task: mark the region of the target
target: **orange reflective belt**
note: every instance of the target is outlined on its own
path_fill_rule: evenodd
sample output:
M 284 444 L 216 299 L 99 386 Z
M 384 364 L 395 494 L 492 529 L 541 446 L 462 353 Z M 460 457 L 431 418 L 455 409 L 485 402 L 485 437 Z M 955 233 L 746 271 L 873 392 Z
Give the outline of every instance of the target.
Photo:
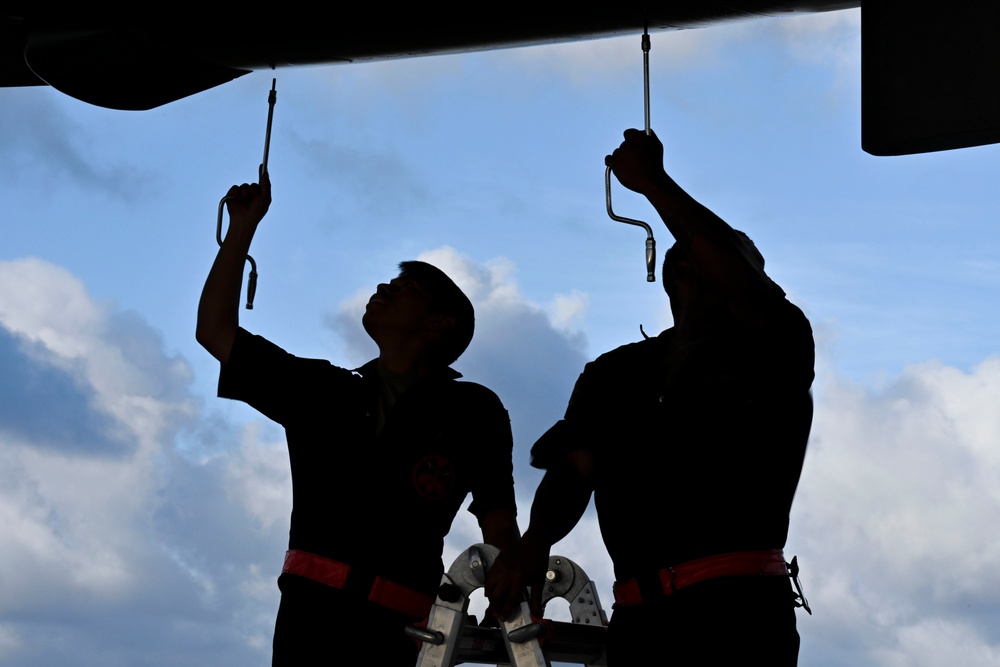
M 338 589 L 344 588 L 351 569 L 350 565 L 331 559 L 300 550 L 287 550 L 282 572 L 295 574 Z M 368 595 L 369 600 L 382 606 L 415 618 L 426 618 L 434 602 L 434 598 L 376 575 Z
M 658 571 L 659 579 L 664 595 L 670 595 L 679 590 L 699 582 L 716 578 L 732 576 L 791 576 L 781 549 L 770 550 L 735 552 L 710 556 L 686 562 Z M 634 578 L 615 583 L 613 589 L 615 601 L 614 607 L 636 605 L 643 602 L 638 580 Z

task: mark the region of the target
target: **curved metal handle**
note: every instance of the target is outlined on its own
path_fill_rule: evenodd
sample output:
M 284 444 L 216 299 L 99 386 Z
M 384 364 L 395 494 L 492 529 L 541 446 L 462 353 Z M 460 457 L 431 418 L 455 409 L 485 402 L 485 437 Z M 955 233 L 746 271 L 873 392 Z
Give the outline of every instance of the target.
M 248 254 L 245 259 L 251 264 L 251 270 L 248 277 L 246 309 L 252 310 L 254 301 L 257 283 L 257 277 L 256 264 L 253 258 Z M 219 203 L 218 210 L 216 236 L 218 245 L 221 247 L 223 243 L 222 227 L 223 217 L 223 213 L 226 202 L 234 198 L 227 195 L 222 198 Z
M 257 286 L 257 281 L 258 275 L 256 269 L 256 264 L 251 256 L 247 255 L 246 260 L 250 263 L 251 269 L 248 277 L 246 310 L 252 310 Z
M 647 234 L 646 245 L 646 256 L 647 282 L 655 282 L 655 265 L 656 261 L 655 240 L 651 226 L 647 223 L 643 221 L 620 216 L 614 213 L 612 206 L 611 187 L 611 167 L 607 165 L 605 174 L 606 204 L 607 212 L 610 218 L 616 221 L 641 227 L 646 230 Z

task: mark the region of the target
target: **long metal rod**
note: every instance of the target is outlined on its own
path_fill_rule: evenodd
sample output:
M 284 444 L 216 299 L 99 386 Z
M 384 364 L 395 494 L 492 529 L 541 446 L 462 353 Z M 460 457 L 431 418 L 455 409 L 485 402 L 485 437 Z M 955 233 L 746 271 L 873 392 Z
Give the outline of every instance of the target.
M 606 207 L 609 217 L 616 221 L 641 227 L 647 232 L 645 259 L 647 270 L 647 282 L 655 282 L 655 268 L 656 260 L 655 241 L 651 226 L 643 221 L 620 216 L 614 213 L 612 205 L 611 166 L 607 164 L 605 176 Z M 648 33 L 648 27 L 645 25 L 641 45 L 643 56 L 644 100 L 645 132 L 647 136 L 651 134 L 650 111 L 649 64 L 650 39 Z
M 269 107 L 266 127 L 262 167 L 262 172 L 267 172 L 268 159 L 274 107 L 276 103 L 276 78 L 272 78 L 272 86 L 268 98 Z M 248 254 L 245 259 L 250 263 L 251 270 L 248 277 L 246 310 L 253 309 L 258 276 L 254 259 Z M 223 214 L 226 202 L 234 198 L 227 195 L 220 200 L 218 208 L 216 236 L 217 242 L 221 248 L 223 241 L 222 230 Z
M 269 93 L 268 100 L 269 109 L 266 127 L 264 150 L 262 163 L 263 165 L 263 171 L 267 171 L 269 152 L 269 148 L 274 108 L 276 101 L 276 78 L 272 78 L 272 87 Z M 647 115 L 647 134 L 648 132 L 648 113 Z
M 651 45 L 647 26 L 644 30 L 642 38 L 641 46 L 643 53 L 644 87 L 644 104 L 645 132 L 648 137 L 651 133 L 650 112 L 649 62 L 649 53 Z

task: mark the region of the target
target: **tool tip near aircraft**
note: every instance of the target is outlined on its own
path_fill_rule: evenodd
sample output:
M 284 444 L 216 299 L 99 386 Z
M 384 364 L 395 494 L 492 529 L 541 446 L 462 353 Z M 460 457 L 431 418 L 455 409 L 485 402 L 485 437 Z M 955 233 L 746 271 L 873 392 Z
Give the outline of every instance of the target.
M 228 82 L 254 70 L 310 65 L 359 62 L 532 45 L 633 34 L 705 27 L 728 21 L 862 7 L 862 148 L 875 155 L 895 155 L 961 148 L 1000 141 L 1000 41 L 993 39 L 1000 30 L 1000 3 L 914 3 L 907 0 L 685 0 L 607 3 L 588 7 L 575 3 L 511 0 L 501 4 L 460 7 L 450 3 L 406 5 L 389 10 L 380 5 L 354 3 L 331 6 L 283 6 L 260 13 L 157 11 L 106 6 L 67 9 L 41 2 L 0 14 L 0 87 L 48 85 L 81 101 L 111 109 L 144 111 Z

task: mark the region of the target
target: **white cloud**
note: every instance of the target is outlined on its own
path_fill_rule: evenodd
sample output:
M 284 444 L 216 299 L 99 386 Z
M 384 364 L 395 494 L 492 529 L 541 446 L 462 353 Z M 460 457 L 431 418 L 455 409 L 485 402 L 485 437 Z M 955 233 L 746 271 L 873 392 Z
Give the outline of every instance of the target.
M 548 308 L 553 325 L 557 329 L 568 331 L 581 331 L 583 319 L 589 306 L 589 295 L 574 289 L 569 295 L 557 295 L 553 300 Z
M 978 667 L 988 667 L 1000 665 L 1000 648 L 995 641 L 991 644 L 984 641 L 983 637 L 965 625 L 940 618 L 933 617 L 899 629 L 896 634 L 897 646 L 890 648 L 880 648 L 874 651 L 875 663 L 887 667 L 938 667 L 944 665 L 974 665 Z
M 254 422 L 244 426 L 241 448 L 228 453 L 230 458 L 226 468 L 227 480 L 226 487 L 234 503 L 243 508 L 258 521 L 263 529 L 286 524 L 292 507 L 291 484 L 287 450 L 283 438 L 269 442 L 262 441 L 262 430 L 260 422 Z
M 81 378 L 95 394 L 100 408 L 113 416 L 136 435 L 139 442 L 155 440 L 161 431 L 174 421 L 190 416 L 193 407 L 189 401 L 177 400 L 176 387 L 186 387 L 192 376 L 186 362 L 163 355 L 161 338 L 133 314 L 115 312 L 90 300 L 81 281 L 64 270 L 33 257 L 16 261 L 0 263 L 0 326 L 38 345 L 45 362 Z
M 27 258 L 17 261 L 0 263 L 0 322 L 9 330 L 41 343 L 59 357 L 71 359 L 82 357 L 87 350 L 87 345 L 93 341 L 102 315 L 99 308 L 88 298 L 83 283 L 64 269 L 35 258 Z
M 155 479 L 154 458 L 169 427 L 190 417 L 190 401 L 163 401 L 141 381 L 147 370 L 158 376 L 155 386 L 173 379 L 184 382 L 190 373 L 169 371 L 177 359 L 142 368 L 128 362 L 123 349 L 107 343 L 107 312 L 89 300 L 80 282 L 65 271 L 35 259 L 0 263 L 0 327 L 38 345 L 33 350 L 44 357 L 26 362 L 60 368 L 91 390 L 97 402 L 91 409 L 113 416 L 116 427 L 105 437 L 128 440 L 128 450 L 109 449 L 119 456 L 89 458 L 90 447 L 74 451 L 69 443 L 55 451 L 38 448 L 38 444 L 24 439 L 34 433 L 18 432 L 18 423 L 9 418 L 0 447 L 6 481 L 0 492 L 0 512 L 5 515 L 7 529 L 0 538 L 4 563 L 15 564 L 22 577 L 4 579 L 3 605 L 9 610 L 23 604 L 45 604 L 71 591 L 107 599 L 122 596 L 141 581 L 131 559 L 146 549 L 134 534 L 142 532 L 141 521 L 153 508 Z M 70 416 L 53 405 L 25 406 L 41 415 Z M 59 425 L 68 433 L 85 430 L 82 423 Z M 84 422 L 89 418 L 82 410 L 72 414 Z M 47 581 L 45 589 L 35 590 L 38 581 Z
M 868 654 L 867 664 L 895 665 L 906 655 L 912 664 L 991 664 L 995 662 L 942 662 L 921 648 L 913 629 L 920 627 L 940 645 L 952 643 L 955 637 L 973 638 L 965 648 L 995 655 L 1000 645 L 1000 632 L 993 621 L 1000 610 L 1000 546 L 996 539 L 996 517 L 1000 511 L 1000 460 L 994 444 L 1000 440 L 1000 358 L 992 357 L 969 373 L 935 363 L 913 366 L 879 391 L 868 390 L 829 375 L 817 390 L 817 414 L 793 518 L 792 533 L 803 563 L 803 574 L 818 617 L 809 624 L 829 615 L 837 629 L 839 643 L 853 636 Z
M 186 640 L 193 626 L 216 627 L 216 644 L 228 644 L 225 653 L 244 657 L 246 618 L 260 619 L 261 600 L 244 598 L 240 590 L 254 581 L 253 561 L 262 553 L 280 553 L 283 529 L 263 505 L 277 493 L 247 501 L 249 484 L 264 489 L 279 487 L 285 470 L 276 464 L 270 450 L 253 442 L 238 455 L 190 465 L 174 452 L 176 436 L 203 418 L 189 389 L 191 371 L 182 359 L 165 355 L 161 338 L 140 317 L 94 303 L 80 281 L 63 269 L 36 259 L 0 262 L 0 321 L 7 359 L 16 361 L 21 375 L 0 378 L 5 396 L 30 389 L 7 384 L 13 380 L 37 378 L 75 390 L 28 394 L 48 400 L 22 403 L 22 410 L 66 422 L 49 431 L 126 441 L 126 447 L 73 447 L 72 436 L 53 446 L 35 439 L 48 433 L 22 415 L 0 412 L 0 563 L 0 654 L 17 664 L 131 664 L 135 645 L 154 655 L 169 647 L 173 653 L 160 664 L 199 664 L 208 653 L 192 656 Z M 102 430 L 89 426 L 97 413 L 111 426 Z M 77 408 L 66 411 L 51 402 L 78 400 Z M 228 627 L 234 617 L 245 624 L 239 628 Z M 274 592 L 265 608 L 273 615 Z M 226 504 L 226 492 L 241 500 Z M 263 550 L 277 536 L 279 545 Z

